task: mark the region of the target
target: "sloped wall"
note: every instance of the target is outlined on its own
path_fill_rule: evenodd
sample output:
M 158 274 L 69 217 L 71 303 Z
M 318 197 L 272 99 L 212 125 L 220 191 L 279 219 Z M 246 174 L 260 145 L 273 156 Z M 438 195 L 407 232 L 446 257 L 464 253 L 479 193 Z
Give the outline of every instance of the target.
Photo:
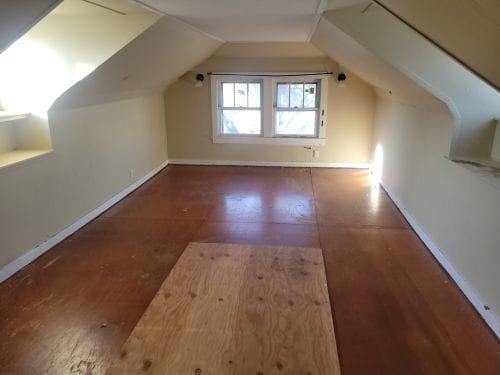
M 54 105 L 54 109 L 66 108 L 82 106 L 139 96 L 152 90 L 162 90 L 186 72 L 207 58 L 220 46 L 221 42 L 211 38 L 175 19 L 165 16 L 115 55 L 99 67 L 84 80 L 78 83 L 67 91 Z
M 500 88 L 500 42 L 500 2 L 495 0 L 442 0 L 438 2 L 434 0 L 378 0 L 385 6 L 455 56 L 484 77 L 498 88 Z
M 43 117 L 56 99 L 74 84 L 89 74 L 89 73 L 157 21 L 158 16 L 139 7 L 133 8 L 127 15 L 121 15 L 79 0 L 66 0 L 39 22 L 27 33 L 0 55 L 0 101 L 5 109 L 18 111 L 35 113 Z
M 193 66 L 205 59 L 220 43 L 172 19 L 164 18 L 128 45 L 95 71 L 62 96 L 49 112 L 49 121 L 53 142 L 53 151 L 49 154 L 0 171 L 0 267 L 7 265 L 78 220 L 130 185 L 162 164 L 167 158 L 167 147 L 163 97 L 165 86 Z M 123 74 L 129 75 L 130 80 L 123 82 Z
M 334 24 L 390 65 L 394 67 L 433 95 L 446 103 L 454 116 L 454 133 L 449 155 L 453 158 L 489 158 L 493 134 L 492 120 L 500 116 L 500 93 L 477 77 L 459 63 L 415 32 L 378 5 L 368 7 L 364 4 L 325 13 L 323 19 Z
M 449 114 L 426 110 L 379 96 L 376 103 L 374 138 L 373 145 L 383 154 L 382 177 L 382 184 L 413 218 L 420 227 L 477 295 L 482 303 L 478 308 L 494 330 L 500 336 L 500 296 L 498 289 L 500 278 L 498 267 L 500 260 L 500 189 L 479 177 L 476 173 L 452 162 L 445 157 L 449 148 L 453 130 L 453 119 Z
M 25 0 L 21 1 L 15 0 L 2 0 L 0 7 L 0 53 L 30 28 L 39 20 L 54 8 L 54 7 L 63 0 Z

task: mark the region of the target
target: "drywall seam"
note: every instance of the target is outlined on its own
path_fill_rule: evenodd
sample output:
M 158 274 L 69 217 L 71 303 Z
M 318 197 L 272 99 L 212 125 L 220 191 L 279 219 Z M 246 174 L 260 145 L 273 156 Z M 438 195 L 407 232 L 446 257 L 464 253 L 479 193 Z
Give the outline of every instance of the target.
M 254 161 L 244 161 L 222 160 L 206 160 L 184 159 L 169 159 L 169 165 L 210 165 L 233 166 L 255 166 L 278 167 L 308 167 L 331 168 L 341 168 L 364 169 L 369 169 L 369 163 L 359 162 L 361 163 L 346 163 L 312 162 L 288 162 Z
M 117 203 L 146 182 L 168 165 L 168 160 L 166 160 L 147 174 L 130 185 L 104 203 L 87 214 L 77 221 L 47 240 L 5 266 L 0 271 L 0 283 L 4 281 L 27 265 L 32 262 L 53 247 L 94 219 L 112 206 Z
M 400 200 L 382 182 L 381 185 L 406 219 L 414 231 L 434 257 L 454 281 L 462 292 L 497 337 L 500 338 L 500 318 L 491 310 L 484 308 L 487 306 L 455 268 L 452 263 L 448 260 L 437 246 L 433 242 L 406 209 Z

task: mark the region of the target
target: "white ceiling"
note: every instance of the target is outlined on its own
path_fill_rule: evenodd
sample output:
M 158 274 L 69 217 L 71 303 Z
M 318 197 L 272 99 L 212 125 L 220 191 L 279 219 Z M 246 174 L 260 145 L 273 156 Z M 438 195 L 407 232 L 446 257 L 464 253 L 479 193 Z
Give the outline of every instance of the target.
M 320 15 L 327 4 L 328 0 L 210 0 L 141 0 L 143 3 L 181 20 L 207 33 L 225 41 L 236 42 L 306 41 L 316 27 Z

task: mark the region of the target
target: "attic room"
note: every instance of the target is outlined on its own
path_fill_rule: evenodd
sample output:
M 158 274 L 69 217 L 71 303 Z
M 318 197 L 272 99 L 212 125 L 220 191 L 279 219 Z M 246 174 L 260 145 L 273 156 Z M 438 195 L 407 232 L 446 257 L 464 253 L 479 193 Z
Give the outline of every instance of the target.
M 98 0 L 5 0 L 0 3 L 0 338 L 0 374 L 258 374 L 356 375 L 361 374 L 500 374 L 500 42 L 500 2 L 492 0 L 270 0 L 266 1 Z

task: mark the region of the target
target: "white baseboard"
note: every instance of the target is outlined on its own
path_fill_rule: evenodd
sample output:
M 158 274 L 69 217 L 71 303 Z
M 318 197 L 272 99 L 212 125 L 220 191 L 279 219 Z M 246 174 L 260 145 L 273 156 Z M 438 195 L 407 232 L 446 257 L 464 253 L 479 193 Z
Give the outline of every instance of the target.
M 166 166 L 168 165 L 168 160 L 167 160 L 147 174 L 130 185 L 126 188 L 98 207 L 84 216 L 80 219 L 38 246 L 30 250 L 26 253 L 0 269 L 0 282 L 2 282 L 27 265 L 42 255 L 51 248 L 82 227 L 91 221 L 139 187 L 155 175 Z
M 364 169 L 368 169 L 370 164 L 368 163 L 338 163 L 316 162 L 290 162 L 244 161 L 222 160 L 206 160 L 184 159 L 169 159 L 169 165 L 209 165 L 232 166 L 260 166 L 283 167 L 307 167 L 330 168 L 343 168 Z
M 384 185 L 380 183 L 389 196 L 399 209 L 415 232 L 440 264 L 447 272 L 484 320 L 498 338 L 500 338 L 500 319 L 494 311 L 484 308 L 487 304 L 483 302 L 478 295 L 448 260 L 440 250 L 417 223 L 405 208 L 401 201 Z

